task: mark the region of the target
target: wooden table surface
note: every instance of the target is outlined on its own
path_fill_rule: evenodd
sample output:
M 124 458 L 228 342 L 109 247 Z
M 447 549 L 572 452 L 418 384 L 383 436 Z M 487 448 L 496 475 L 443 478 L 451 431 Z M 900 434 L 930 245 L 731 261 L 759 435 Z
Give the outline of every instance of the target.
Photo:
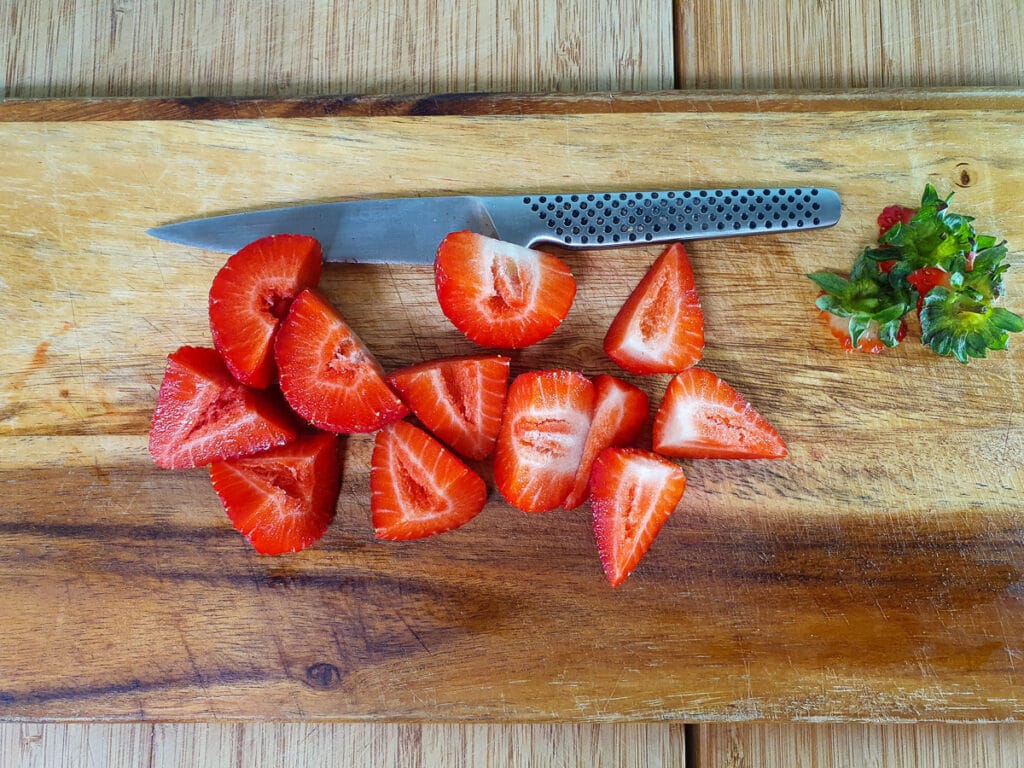
M 0 45 L 4 97 L 237 95 L 302 96 L 348 93 L 411 93 L 459 91 L 641 91 L 674 88 L 698 89 L 823 88 L 989 85 L 1021 88 L 1024 69 L 1024 13 L 1018 0 L 949 3 L 942 10 L 885 0 L 878 2 L 643 0 L 634 3 L 598 2 L 384 0 L 372 6 L 315 2 L 286 5 L 268 0 L 246 4 L 187 0 L 151 5 L 127 1 L 0 0 L 0 16 L 7 24 Z M 0 765 L 315 764 L 329 759 L 343 765 L 682 765 L 685 758 L 705 766 L 812 765 L 1021 765 L 1024 731 L 1018 726 L 703 725 L 684 729 L 682 724 L 608 725 L 207 724 L 78 725 L 25 723 L 0 724 Z

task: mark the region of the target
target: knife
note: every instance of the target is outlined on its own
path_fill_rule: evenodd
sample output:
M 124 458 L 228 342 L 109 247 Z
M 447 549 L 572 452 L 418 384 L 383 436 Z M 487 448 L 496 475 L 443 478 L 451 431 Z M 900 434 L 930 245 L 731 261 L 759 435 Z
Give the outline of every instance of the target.
M 147 230 L 151 236 L 177 244 L 230 253 L 259 238 L 276 233 L 306 234 L 320 240 L 327 261 L 338 262 L 432 264 L 437 247 L 448 233 L 465 229 L 528 247 L 547 244 L 571 248 L 600 249 L 632 244 L 659 243 L 827 227 L 838 223 L 842 206 L 837 192 L 823 188 L 735 188 L 697 190 L 366 199 L 261 210 L 191 220 Z

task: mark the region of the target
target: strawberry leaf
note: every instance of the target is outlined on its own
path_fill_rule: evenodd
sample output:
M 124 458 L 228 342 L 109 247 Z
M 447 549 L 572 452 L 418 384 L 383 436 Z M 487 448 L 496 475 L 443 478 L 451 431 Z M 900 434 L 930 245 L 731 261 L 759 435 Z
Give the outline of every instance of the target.
M 904 327 L 902 317 L 916 305 L 921 318 L 922 340 L 940 355 L 956 357 L 961 363 L 988 355 L 987 351 L 1007 348 L 1010 333 L 1024 331 L 1024 320 L 1013 312 L 993 305 L 1004 293 L 1004 276 L 1008 268 L 1006 243 L 991 235 L 979 235 L 973 226 L 974 217 L 950 211 L 951 194 L 942 198 L 931 184 L 926 185 L 917 211 L 900 205 L 887 206 L 879 216 L 879 246 L 866 248 L 855 261 L 848 278 L 820 271 L 807 276 L 824 291 L 815 301 L 819 309 L 849 321 L 846 325 L 854 346 L 866 331 L 877 329 L 878 337 L 886 346 L 895 346 Z M 843 324 L 832 323 L 833 333 Z
M 988 301 L 994 300 L 1002 294 L 1004 286 L 1003 276 L 1010 266 L 1002 260 L 1008 252 L 1004 241 L 998 244 L 978 251 L 975 256 L 972 270 L 963 273 L 963 285 L 976 291 Z
M 843 295 L 849 290 L 850 285 L 850 281 L 842 276 L 834 273 L 824 271 L 808 274 L 807 277 L 817 284 L 827 294 L 831 294 L 836 296 Z
M 888 258 L 898 260 L 902 266 L 901 274 L 907 274 L 923 267 L 938 267 L 950 272 L 966 268 L 966 255 L 976 247 L 976 239 L 971 217 L 950 212 L 948 207 L 953 194 L 944 199 L 939 198 L 933 186 L 927 184 L 918 213 L 907 223 L 898 223 L 882 236 L 880 241 L 889 248 Z
M 897 336 L 902 319 L 906 313 L 916 306 L 917 291 L 904 281 L 894 281 L 880 270 L 878 263 L 866 250 L 854 263 L 849 279 L 830 272 L 817 272 L 806 275 L 824 292 L 816 301 L 817 307 L 838 317 L 849 318 L 849 330 L 851 341 L 854 347 L 873 322 L 879 326 L 883 342 L 888 346 L 894 346 L 898 343 Z
M 939 286 L 932 289 L 926 297 L 921 314 L 922 340 L 939 355 L 956 357 L 959 362 L 966 364 L 972 358 L 985 358 L 988 350 L 1000 350 L 1008 347 L 1009 333 L 1024 330 L 1024 320 L 1014 313 L 1003 308 L 991 307 L 983 293 L 966 286 L 952 290 Z

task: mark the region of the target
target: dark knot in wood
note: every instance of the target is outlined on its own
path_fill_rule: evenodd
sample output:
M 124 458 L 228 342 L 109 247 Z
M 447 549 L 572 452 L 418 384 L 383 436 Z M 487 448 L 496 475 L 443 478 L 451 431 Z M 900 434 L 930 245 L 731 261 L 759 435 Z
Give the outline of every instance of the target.
M 342 677 L 339 669 L 335 666 L 329 663 L 319 662 L 308 667 L 306 671 L 306 681 L 309 686 L 313 688 L 325 690 L 331 689 L 339 685 Z

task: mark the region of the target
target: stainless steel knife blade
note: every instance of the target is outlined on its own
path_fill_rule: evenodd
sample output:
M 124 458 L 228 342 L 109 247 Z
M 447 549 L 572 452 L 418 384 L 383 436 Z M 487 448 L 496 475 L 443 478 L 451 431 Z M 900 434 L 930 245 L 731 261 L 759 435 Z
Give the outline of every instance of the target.
M 835 225 L 841 216 L 841 200 L 834 190 L 823 188 L 743 188 L 695 190 L 367 199 L 260 210 L 185 221 L 147 230 L 154 237 L 179 244 L 232 253 L 255 239 L 277 233 L 307 234 L 321 241 L 327 262 L 432 264 L 437 246 L 448 233 L 466 229 L 528 247 L 550 244 L 571 248 L 597 249 L 644 243 L 658 243 L 820 228 Z

